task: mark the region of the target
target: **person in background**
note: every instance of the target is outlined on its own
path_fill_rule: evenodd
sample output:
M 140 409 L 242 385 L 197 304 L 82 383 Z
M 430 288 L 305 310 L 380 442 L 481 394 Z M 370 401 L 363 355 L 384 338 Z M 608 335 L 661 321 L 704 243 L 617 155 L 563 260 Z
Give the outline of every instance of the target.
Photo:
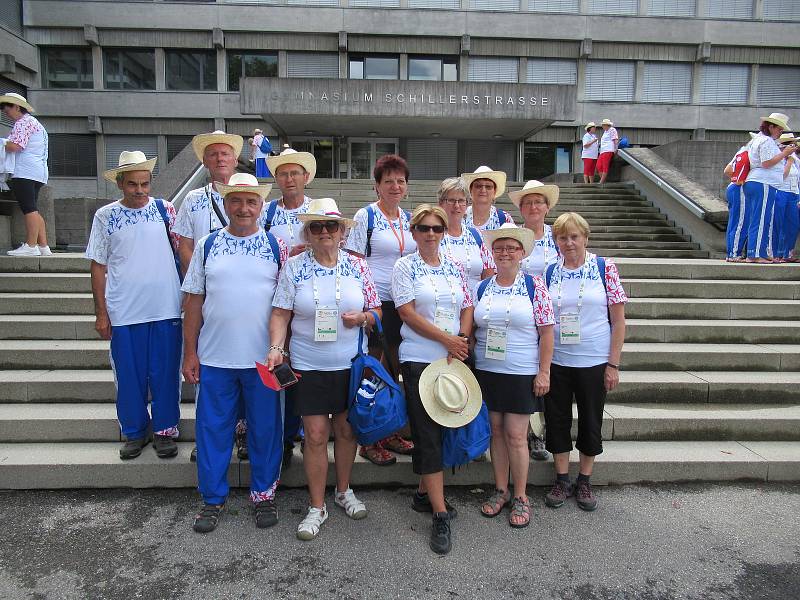
M 253 159 L 255 163 L 256 178 L 269 178 L 271 175 L 265 160 L 273 150 L 268 138 L 263 133 L 262 129 L 254 129 L 251 144 L 251 150 Z
M 495 200 L 505 192 L 506 186 L 506 173 L 502 171 L 496 171 L 487 166 L 480 166 L 472 173 L 464 173 L 460 176 L 468 185 L 471 198 L 471 204 L 467 209 L 464 219 L 465 227 L 474 227 L 480 231 L 488 229 L 497 229 L 504 223 L 514 223 L 513 217 L 507 212 L 497 208 L 494 204 Z
M 730 183 L 726 189 L 726 198 L 729 210 L 729 215 L 726 232 L 726 262 L 740 262 L 744 260 L 743 254 L 747 240 L 747 227 L 749 219 L 749 213 L 744 195 L 743 187 L 749 167 L 748 146 L 746 145 L 740 148 L 722 172 L 730 179 Z M 750 135 L 755 138 L 755 133 Z
M 593 183 L 599 155 L 599 138 L 595 135 L 596 125 L 594 122 L 589 122 L 585 127 L 585 133 L 582 139 L 582 149 L 581 156 L 583 164 L 583 177 L 584 183 L 588 184 Z
M 613 157 L 616 154 L 619 141 L 619 136 L 612 121 L 606 118 L 601 123 L 603 133 L 600 140 L 599 153 L 597 164 L 597 169 L 600 174 L 600 184 L 605 184 Z
M 786 157 L 783 172 L 783 179 L 776 192 L 773 236 L 776 243 L 775 262 L 788 262 L 792 257 L 792 252 L 796 243 L 798 234 L 798 168 L 797 145 L 800 140 L 791 133 L 783 133 L 778 140 L 782 151 L 791 146 L 795 150 Z

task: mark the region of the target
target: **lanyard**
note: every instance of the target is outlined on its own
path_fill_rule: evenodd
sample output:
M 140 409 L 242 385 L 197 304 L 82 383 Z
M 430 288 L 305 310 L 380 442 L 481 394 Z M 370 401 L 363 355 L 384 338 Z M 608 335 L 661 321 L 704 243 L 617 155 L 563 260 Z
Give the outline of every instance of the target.
M 285 206 L 283 197 L 282 196 L 277 205 L 283 210 L 285 217 L 286 222 L 289 232 L 291 240 L 290 247 L 294 245 L 295 239 L 294 230 L 294 226 L 292 220 L 296 211 L 300 210 L 305 204 L 305 196 L 303 202 L 298 209 L 295 209 L 291 212 L 288 211 Z
M 209 233 L 220 229 L 226 226 L 228 223 L 220 223 L 221 226 L 216 228 L 214 226 L 213 220 L 216 213 L 216 204 L 213 198 L 212 184 L 207 184 L 204 189 L 209 205 Z
M 313 262 L 316 262 L 311 251 L 309 249 L 308 254 L 312 261 L 311 270 L 312 288 L 314 301 L 317 308 L 319 308 L 320 298 L 319 290 L 317 284 Z M 337 310 L 341 300 L 341 289 L 340 284 L 341 277 L 339 267 L 339 260 L 340 258 L 337 252 L 337 262 L 333 269 L 335 273 L 335 297 Z M 324 269 L 328 269 L 321 265 L 320 265 Z
M 588 272 L 590 269 L 589 260 L 590 260 L 588 251 L 587 253 L 586 251 L 583 264 L 581 267 L 581 280 L 577 302 L 577 312 L 580 313 L 584 293 L 586 277 Z M 557 303 L 558 313 L 561 315 L 563 278 L 563 266 L 564 264 L 563 259 L 558 263 L 559 277 Z
M 466 234 L 462 226 L 462 233 L 460 239 L 464 241 L 465 258 L 464 262 L 465 266 L 465 273 L 469 278 L 471 271 L 471 256 L 469 238 Z M 444 238 L 447 251 L 456 261 L 457 259 L 454 254 L 451 241 L 451 236 L 446 233 Z
M 428 279 L 433 290 L 435 303 L 435 311 L 438 310 L 439 302 L 439 298 L 438 289 L 432 272 L 426 263 L 422 259 L 419 255 L 419 260 Z M 444 272 L 444 258 L 440 252 L 439 256 L 440 264 L 443 271 L 443 275 L 450 285 L 451 300 L 454 312 L 457 306 L 456 293 L 456 288 L 452 281 L 447 276 Z
M 519 286 L 522 272 L 519 270 L 511 287 L 511 288 L 506 307 L 505 316 L 505 328 L 508 328 L 510 320 L 512 304 L 514 299 L 515 291 Z M 494 275 L 489 286 L 486 313 L 484 316 L 484 320 L 488 323 L 490 317 L 491 309 L 494 293 L 494 288 L 496 284 L 496 275 Z
M 398 234 L 393 221 L 383 210 L 379 205 L 379 209 L 389 223 L 392 232 L 398 243 L 400 257 L 402 257 L 405 249 L 404 230 L 402 220 L 403 211 L 398 206 L 398 228 L 400 233 Z

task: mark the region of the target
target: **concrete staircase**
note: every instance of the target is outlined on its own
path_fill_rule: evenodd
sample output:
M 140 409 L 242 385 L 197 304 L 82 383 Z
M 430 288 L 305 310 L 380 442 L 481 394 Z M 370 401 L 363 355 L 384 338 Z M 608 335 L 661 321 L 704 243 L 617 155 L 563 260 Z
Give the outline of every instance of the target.
M 708 258 L 617 258 L 630 301 L 627 307 L 628 329 L 619 388 L 609 396 L 604 426 L 605 452 L 598 462 L 594 479 L 598 483 L 658 481 L 757 479 L 800 481 L 800 266 L 731 264 Z M 108 359 L 108 344 L 95 337 L 87 260 L 76 254 L 43 258 L 15 259 L 0 256 L 0 488 L 141 487 L 194 487 L 195 467 L 187 460 L 194 436 L 193 389 L 184 385 L 179 458 L 159 461 L 149 447 L 138 460 L 122 463 L 118 458 L 119 435 L 114 406 L 114 385 Z M 592 216 L 593 238 L 606 234 L 596 250 L 615 258 L 624 252 L 607 246 L 618 233 L 617 243 L 631 253 L 644 252 L 627 246 L 634 241 L 648 242 L 647 236 L 683 235 L 663 218 L 625 225 L 598 225 L 603 215 Z M 414 484 L 409 461 L 403 456 L 395 468 L 378 468 L 358 458 L 353 477 L 355 485 Z M 476 462 L 448 479 L 456 485 L 491 481 L 490 464 Z M 588 214 L 597 194 L 586 191 L 563 197 L 560 209 L 573 208 Z M 248 463 L 232 460 L 229 474 L 232 485 L 248 485 Z M 531 465 L 531 483 L 543 485 L 552 479 L 550 462 Z M 283 482 L 294 487 L 304 483 L 298 450 L 294 466 L 283 474 Z M 349 214 L 355 201 L 339 195 L 340 206 Z M 412 202 L 435 197 L 429 189 L 419 195 L 412 189 Z M 640 204 L 645 201 L 628 193 L 630 200 Z

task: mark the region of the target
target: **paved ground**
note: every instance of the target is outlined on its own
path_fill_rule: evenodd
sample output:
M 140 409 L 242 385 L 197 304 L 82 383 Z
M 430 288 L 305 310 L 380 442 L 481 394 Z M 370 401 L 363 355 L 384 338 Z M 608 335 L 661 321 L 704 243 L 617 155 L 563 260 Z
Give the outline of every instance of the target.
M 450 497 L 461 512 L 455 523 L 454 551 L 446 557 L 435 556 L 427 547 L 429 517 L 410 511 L 411 489 L 364 491 L 361 496 L 372 512 L 365 521 L 352 522 L 336 508 L 317 541 L 302 543 L 293 536 L 304 509 L 305 493 L 294 489 L 279 496 L 280 524 L 272 530 L 255 529 L 244 494 L 237 490 L 217 531 L 202 537 L 189 529 L 198 498 L 191 490 L 24 492 L 0 492 L 0 598 L 144 598 L 151 599 L 196 598 L 425 598 L 494 598 L 667 600 L 678 599 L 797 599 L 800 588 L 800 486 L 749 484 L 728 485 L 623 486 L 598 489 L 602 506 L 593 514 L 582 513 L 573 503 L 554 511 L 541 504 L 542 488 L 531 489 L 537 500 L 534 522 L 527 530 L 510 530 L 504 517 L 486 520 L 477 513 L 477 501 L 486 495 L 481 489 L 451 489 Z

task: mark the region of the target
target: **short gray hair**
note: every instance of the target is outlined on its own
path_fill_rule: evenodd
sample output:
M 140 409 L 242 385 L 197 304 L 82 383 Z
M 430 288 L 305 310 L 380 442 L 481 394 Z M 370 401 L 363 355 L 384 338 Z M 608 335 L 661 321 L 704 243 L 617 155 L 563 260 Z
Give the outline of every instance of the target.
M 470 199 L 470 194 L 469 187 L 464 179 L 460 177 L 450 177 L 443 180 L 438 189 L 438 202 L 442 202 L 445 198 L 448 192 L 455 190 L 463 193 L 466 199 Z

